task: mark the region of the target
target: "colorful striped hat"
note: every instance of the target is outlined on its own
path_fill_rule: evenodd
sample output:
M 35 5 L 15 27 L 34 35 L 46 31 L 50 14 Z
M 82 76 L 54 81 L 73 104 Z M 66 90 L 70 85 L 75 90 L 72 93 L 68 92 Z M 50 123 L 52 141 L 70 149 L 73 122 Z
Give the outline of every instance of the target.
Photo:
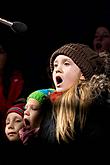
M 10 113 L 14 112 L 22 116 L 23 118 L 24 114 L 24 109 L 25 103 L 20 103 L 15 105 L 14 105 L 10 108 L 8 109 L 7 114 L 8 115 Z
M 49 88 L 50 89 L 45 89 L 37 90 L 33 92 L 28 96 L 27 100 L 30 98 L 32 98 L 36 100 L 41 104 L 46 100 L 49 95 L 55 91 L 55 89 Z

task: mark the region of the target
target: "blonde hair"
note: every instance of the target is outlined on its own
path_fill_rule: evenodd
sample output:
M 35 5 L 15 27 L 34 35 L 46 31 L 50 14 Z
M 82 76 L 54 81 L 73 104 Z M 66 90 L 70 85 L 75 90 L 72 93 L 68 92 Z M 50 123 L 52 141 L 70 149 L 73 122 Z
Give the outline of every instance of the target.
M 58 141 L 60 141 L 60 135 L 61 137 L 64 141 L 67 141 L 67 137 L 73 138 L 74 133 L 73 129 L 74 131 L 74 124 L 73 124 L 75 120 L 76 108 L 78 103 L 78 99 L 76 95 L 73 94 L 77 93 L 73 91 L 76 89 L 72 87 L 71 89 L 70 89 L 61 96 L 55 104 L 54 107 L 54 112 L 56 113 L 54 113 L 56 121 L 56 136 Z
M 80 124 L 80 128 L 83 129 L 84 126 L 86 121 L 86 116 L 89 109 L 89 107 L 95 98 L 96 98 L 102 93 L 100 92 L 107 90 L 105 89 L 109 89 L 110 91 L 110 82 L 106 76 L 104 75 L 96 76 L 95 74 L 91 79 L 90 81 L 86 81 L 80 82 L 78 86 L 74 86 L 67 91 L 63 93 L 63 94 L 57 101 L 54 105 L 54 115 L 56 122 L 56 137 L 59 143 L 61 139 L 66 142 L 68 142 L 68 138 L 74 139 L 75 135 L 75 121 L 81 123 Z M 77 117 L 78 114 L 78 118 L 75 117 Z M 75 120 L 77 119 L 77 121 Z

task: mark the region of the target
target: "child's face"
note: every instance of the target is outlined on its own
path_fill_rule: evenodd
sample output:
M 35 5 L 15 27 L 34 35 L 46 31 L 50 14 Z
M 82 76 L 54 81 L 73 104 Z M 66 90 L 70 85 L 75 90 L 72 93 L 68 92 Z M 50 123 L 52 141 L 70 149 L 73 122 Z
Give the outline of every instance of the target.
M 98 27 L 96 30 L 95 36 L 93 42 L 93 46 L 95 51 L 99 52 L 98 53 L 102 52 L 106 50 L 110 50 L 110 34 L 109 30 L 105 27 Z
M 8 139 L 11 141 L 19 140 L 19 131 L 23 126 L 23 120 L 22 116 L 21 116 L 18 114 L 14 112 L 12 112 L 8 114 L 6 120 L 5 133 Z
M 74 85 L 76 85 L 78 82 L 81 76 L 81 72 L 79 67 L 74 63 L 72 59 L 64 55 L 59 55 L 59 57 L 58 55 L 54 61 L 53 79 L 55 85 L 56 91 L 60 92 L 68 90 L 68 89 Z
M 25 106 L 26 111 L 25 109 L 24 114 L 24 125 L 27 127 L 31 128 L 31 129 L 39 127 L 40 121 L 41 120 L 40 113 L 40 105 L 38 101 L 34 99 L 30 98 L 29 98 Z

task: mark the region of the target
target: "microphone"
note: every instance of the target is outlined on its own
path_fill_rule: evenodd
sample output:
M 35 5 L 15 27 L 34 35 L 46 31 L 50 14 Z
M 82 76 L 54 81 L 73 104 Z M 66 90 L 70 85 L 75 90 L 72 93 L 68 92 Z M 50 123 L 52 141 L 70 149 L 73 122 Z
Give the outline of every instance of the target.
M 12 22 L 8 21 L 4 19 L 0 18 L 0 22 L 10 27 L 11 27 L 11 29 L 15 32 L 19 33 L 20 32 L 25 32 L 27 29 L 27 25 L 23 23 L 18 21 Z

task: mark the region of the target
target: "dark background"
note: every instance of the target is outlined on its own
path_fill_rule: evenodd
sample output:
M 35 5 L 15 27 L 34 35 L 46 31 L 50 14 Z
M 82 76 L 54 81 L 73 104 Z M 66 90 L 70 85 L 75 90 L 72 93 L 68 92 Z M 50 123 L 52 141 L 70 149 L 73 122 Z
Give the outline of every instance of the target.
M 54 51 L 59 47 L 65 43 L 70 42 L 77 42 L 86 43 L 90 44 L 91 40 L 90 35 L 98 22 L 103 21 L 110 22 L 110 4 L 109 0 L 107 1 L 86 1 L 82 0 L 78 1 L 68 1 L 70 0 L 64 1 L 44 1 L 40 0 L 40 1 L 21 1 L 8 2 L 3 1 L 0 7 L 1 9 L 0 13 L 0 17 L 12 22 L 19 21 L 24 22 L 28 26 L 28 30 L 24 33 L 17 33 L 13 32 L 11 28 L 7 26 L 0 23 L 0 42 L 5 44 L 10 52 L 12 59 L 13 63 L 20 67 L 24 73 L 26 81 L 30 90 L 34 90 L 40 88 L 44 88 L 51 87 L 52 83 L 48 76 L 47 72 L 49 64 L 49 58 Z

